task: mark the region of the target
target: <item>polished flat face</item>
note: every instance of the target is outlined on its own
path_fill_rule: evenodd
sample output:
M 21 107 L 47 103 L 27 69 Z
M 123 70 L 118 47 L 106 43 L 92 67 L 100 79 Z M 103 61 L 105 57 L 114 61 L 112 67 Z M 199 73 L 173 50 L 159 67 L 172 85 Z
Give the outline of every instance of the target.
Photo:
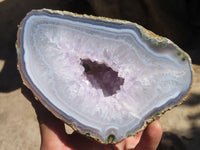
M 189 56 L 169 40 L 165 38 L 157 36 L 138 25 L 128 22 L 117 21 L 79 16 L 69 13 L 54 13 L 47 10 L 42 10 L 38 11 L 33 11 L 24 19 L 20 28 L 18 36 L 19 62 L 23 79 L 47 108 L 59 117 L 76 128 L 82 133 L 99 139 L 106 144 L 111 137 L 116 142 L 136 133 L 144 126 L 146 121 L 150 121 L 154 116 L 180 103 L 182 99 L 187 93 L 191 85 L 192 79 L 192 74 L 190 60 Z

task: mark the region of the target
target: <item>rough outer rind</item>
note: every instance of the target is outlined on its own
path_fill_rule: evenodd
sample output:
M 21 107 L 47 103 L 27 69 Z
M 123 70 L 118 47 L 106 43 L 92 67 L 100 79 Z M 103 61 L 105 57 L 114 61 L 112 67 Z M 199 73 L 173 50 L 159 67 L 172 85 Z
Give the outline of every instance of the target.
M 169 40 L 163 37 L 159 36 L 137 24 L 126 21 L 116 19 L 112 19 L 103 17 L 98 17 L 85 15 L 81 15 L 65 11 L 64 12 L 60 11 L 56 11 L 45 9 L 41 9 L 43 10 L 34 10 L 26 16 L 19 26 L 17 37 L 18 37 L 18 41 L 16 42 L 16 46 L 18 57 L 18 68 L 20 73 L 22 77 L 23 83 L 24 84 L 34 93 L 36 99 L 39 99 L 45 107 L 52 111 L 53 114 L 65 122 L 70 126 L 76 131 L 79 132 L 77 125 L 70 117 L 67 121 L 66 118 L 62 116 L 62 114 L 57 111 L 46 103 L 45 102 L 44 98 L 38 89 L 36 89 L 32 88 L 33 83 L 29 80 L 28 76 L 25 71 L 24 67 L 23 56 L 24 50 L 19 46 L 22 45 L 21 40 L 22 36 L 21 38 L 22 27 L 28 17 L 36 12 L 45 12 L 49 14 L 64 15 L 70 15 L 74 17 L 88 18 L 89 19 L 100 20 L 113 23 L 130 24 L 135 25 L 140 31 L 142 35 L 142 36 L 145 40 L 149 40 L 152 44 L 158 48 L 161 48 L 166 46 L 166 44 L 170 44 L 173 43 Z M 187 92 L 181 98 L 180 96 L 180 100 L 183 100 L 178 104 L 170 104 L 172 105 L 166 107 L 164 110 L 160 110 L 156 112 L 152 111 L 148 116 L 144 121 L 142 127 L 138 128 L 138 130 L 132 135 L 134 135 L 141 131 L 145 129 L 146 126 L 156 118 L 161 116 L 167 111 L 180 104 L 184 101 L 186 100 L 187 95 L 190 89 L 189 88 Z M 182 59 L 188 59 L 191 66 L 191 60 L 188 54 L 186 53 L 177 46 L 177 54 L 178 56 L 183 55 Z M 104 142 L 100 139 L 96 138 L 93 134 L 87 133 L 83 135 L 85 135 L 94 139 L 104 144 L 106 144 L 110 142 L 111 141 Z M 120 141 L 112 141 L 112 143 L 115 143 Z M 190 87 L 191 89 L 192 83 L 192 82 L 191 82 Z M 126 135 L 130 137 L 130 134 Z M 79 133 L 83 134 L 82 132 Z M 191 72 L 193 72 L 192 69 Z

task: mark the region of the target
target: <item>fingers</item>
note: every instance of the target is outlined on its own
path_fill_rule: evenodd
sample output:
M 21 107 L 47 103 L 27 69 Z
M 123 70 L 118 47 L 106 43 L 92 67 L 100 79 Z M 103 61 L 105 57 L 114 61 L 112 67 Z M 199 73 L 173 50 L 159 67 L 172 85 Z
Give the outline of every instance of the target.
M 35 101 L 33 93 L 29 90 L 31 89 L 29 89 L 24 85 L 22 85 L 21 90 L 22 94 L 32 103 L 32 101 Z
M 136 146 L 139 142 L 141 138 L 143 132 L 140 132 L 134 136 L 129 137 L 116 144 L 115 143 L 115 147 L 119 149 L 120 150 L 132 149 L 136 147 Z
M 30 101 L 33 107 L 34 108 L 37 115 L 38 120 L 40 124 L 43 123 L 47 125 L 47 126 L 51 126 L 49 125 L 52 124 L 52 120 L 60 120 L 58 119 L 49 111 L 42 105 L 40 101 L 37 101 L 34 97 L 33 93 L 25 86 L 22 86 L 21 91 L 24 96 Z
M 136 147 L 135 150 L 156 150 L 156 149 L 158 146 L 162 136 L 162 128 L 160 122 L 156 120 L 157 121 L 154 121 L 150 124 L 149 125 L 144 131 L 140 141 Z
M 65 142 L 66 136 L 64 124 L 61 120 L 57 118 L 40 103 L 40 101 L 35 100 L 33 93 L 25 86 L 22 86 L 21 90 L 23 95 L 30 101 L 37 115 L 38 121 L 40 126 L 41 138 L 41 149 L 44 150 L 53 150 L 58 148 L 59 150 L 59 147 L 63 147 L 65 146 Z
M 55 126 L 50 126 L 50 127 L 43 123 L 44 124 L 40 124 L 41 138 L 41 150 L 48 150 L 63 149 L 66 145 L 66 136 L 64 126 L 65 125 L 61 122 L 54 125 Z M 54 121 L 53 119 L 52 122 Z

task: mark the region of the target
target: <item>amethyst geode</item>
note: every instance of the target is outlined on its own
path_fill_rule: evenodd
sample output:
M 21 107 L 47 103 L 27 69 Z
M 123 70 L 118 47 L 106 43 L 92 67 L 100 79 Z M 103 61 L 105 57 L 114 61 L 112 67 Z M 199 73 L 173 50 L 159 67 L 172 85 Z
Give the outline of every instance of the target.
M 102 142 L 102 143 L 117 142 L 144 129 L 145 125 L 153 120 L 155 116 L 159 115 L 182 102 L 191 87 L 192 77 L 191 61 L 188 55 L 168 39 L 163 37 L 158 36 L 138 25 L 127 21 L 115 20 L 106 18 L 81 15 L 65 12 L 44 9 L 40 10 L 33 10 L 24 18 L 19 27 L 16 46 L 18 55 L 18 63 L 20 72 L 25 85 L 27 85 L 41 102 L 47 108 L 54 114 L 79 132 Z

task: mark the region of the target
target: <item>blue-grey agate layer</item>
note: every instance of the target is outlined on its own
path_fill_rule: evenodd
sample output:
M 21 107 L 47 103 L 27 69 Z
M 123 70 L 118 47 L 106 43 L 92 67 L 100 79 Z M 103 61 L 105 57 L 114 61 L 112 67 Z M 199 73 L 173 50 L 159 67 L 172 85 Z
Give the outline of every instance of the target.
M 33 92 L 46 107 L 58 117 L 80 132 L 106 143 L 112 138 L 111 142 L 117 142 L 125 138 L 130 135 L 133 135 L 144 128 L 145 124 L 153 119 L 156 114 L 161 114 L 165 111 L 179 104 L 187 94 L 191 86 L 192 80 L 192 75 L 191 62 L 189 56 L 176 45 L 168 39 L 158 36 L 138 25 L 127 21 L 114 20 L 105 18 L 100 18 L 78 15 L 66 12 L 61 12 L 44 9 L 42 10 L 35 10 L 29 13 L 22 22 L 19 28 L 17 44 L 19 69 L 24 82 Z M 82 64 L 82 60 L 98 65 L 105 64 L 107 70 L 86 74 L 85 69 Z M 99 82 L 100 78 L 105 85 L 110 84 L 108 88 L 102 89 Z M 114 80 L 113 75 L 117 76 Z M 97 83 L 96 77 L 99 78 Z M 109 90 L 108 94 L 105 90 Z

